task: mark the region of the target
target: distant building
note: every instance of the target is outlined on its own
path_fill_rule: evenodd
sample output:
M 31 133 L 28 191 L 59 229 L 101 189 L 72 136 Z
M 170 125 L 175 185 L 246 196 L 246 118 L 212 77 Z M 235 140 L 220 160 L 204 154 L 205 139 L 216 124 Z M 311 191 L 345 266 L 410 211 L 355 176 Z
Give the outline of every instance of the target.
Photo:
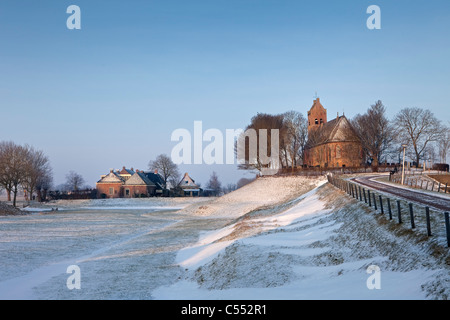
M 146 172 L 132 169 L 126 169 L 124 166 L 123 169 L 115 171 L 110 169 L 110 173 L 106 175 L 102 175 L 100 180 L 96 183 L 97 194 L 98 198 L 127 198 L 150 197 L 163 195 L 165 188 L 163 178 L 156 172 Z
M 199 185 L 196 184 L 194 180 L 190 177 L 188 173 L 185 173 L 185 174 L 180 182 L 179 181 L 178 187 L 181 193 L 180 195 L 183 196 L 200 196 L 202 192 L 202 190 Z
M 327 121 L 327 112 L 320 102 L 320 98 L 317 98 L 308 112 L 308 141 L 305 147 L 304 162 L 307 166 L 314 167 L 329 168 L 344 167 L 359 167 L 362 163 L 362 144 L 354 129 L 351 124 L 345 116 L 338 116 L 331 121 Z

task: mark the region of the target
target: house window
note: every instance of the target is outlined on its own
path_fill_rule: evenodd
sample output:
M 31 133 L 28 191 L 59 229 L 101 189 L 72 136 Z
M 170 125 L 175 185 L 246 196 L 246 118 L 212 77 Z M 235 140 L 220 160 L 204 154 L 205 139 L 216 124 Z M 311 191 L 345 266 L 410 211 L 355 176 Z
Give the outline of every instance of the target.
M 315 119 L 315 123 L 316 125 L 319 124 L 318 119 Z
M 130 189 L 125 189 L 125 195 L 128 196 L 130 195 Z
M 320 119 L 320 124 L 323 124 L 323 119 Z
M 114 189 L 115 188 L 111 187 L 109 189 L 109 195 L 113 195 L 114 193 Z

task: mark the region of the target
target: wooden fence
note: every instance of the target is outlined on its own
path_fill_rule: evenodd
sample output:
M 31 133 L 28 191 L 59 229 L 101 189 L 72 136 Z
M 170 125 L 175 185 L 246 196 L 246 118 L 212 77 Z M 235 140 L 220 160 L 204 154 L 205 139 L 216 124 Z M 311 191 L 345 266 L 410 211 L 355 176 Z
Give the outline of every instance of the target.
M 444 183 L 438 182 L 433 180 L 431 181 L 427 179 L 421 179 L 420 176 L 412 177 L 408 176 L 404 178 L 404 185 L 407 186 L 415 188 L 424 190 L 435 191 L 445 193 L 449 192 L 450 194 L 450 190 L 448 187 L 448 183 L 442 184 Z M 402 178 L 401 176 L 390 176 L 390 181 L 393 182 L 401 184 Z
M 394 220 L 393 216 L 395 215 L 399 224 L 403 224 L 404 212 L 405 208 L 408 212 L 407 216 L 411 226 L 411 229 L 416 229 L 416 219 L 420 217 L 421 223 L 424 217 L 428 237 L 432 237 L 432 220 L 436 226 L 436 217 L 430 215 L 430 207 L 422 207 L 409 202 L 406 208 L 405 207 L 401 200 L 396 199 L 393 201 L 388 197 L 377 192 L 372 189 L 363 187 L 362 186 L 335 176 L 328 175 L 328 180 L 331 184 L 347 193 L 347 194 L 355 199 L 365 203 L 370 207 L 373 207 L 375 211 L 380 211 L 381 214 L 389 214 L 389 220 Z M 447 246 L 450 247 L 450 225 L 449 212 L 444 212 L 444 218 L 445 230 L 447 241 Z M 423 215 L 419 216 L 417 213 L 423 212 Z M 392 206 L 393 203 L 394 209 Z

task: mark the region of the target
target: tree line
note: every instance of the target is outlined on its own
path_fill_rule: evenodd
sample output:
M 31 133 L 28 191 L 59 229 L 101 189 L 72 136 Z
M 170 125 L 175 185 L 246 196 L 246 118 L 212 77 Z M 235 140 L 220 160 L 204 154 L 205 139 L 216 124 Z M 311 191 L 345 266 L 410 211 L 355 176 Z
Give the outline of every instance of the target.
M 387 119 L 386 108 L 380 99 L 368 108 L 366 112 L 355 116 L 349 120 L 362 144 L 363 152 L 363 157 L 361 165 L 369 165 L 377 168 L 381 163 L 398 161 L 399 163 L 403 144 L 407 144 L 406 151 L 408 157 L 413 160 L 416 167 L 420 165 L 420 160 L 428 160 L 435 162 L 446 163 L 450 145 L 449 126 L 444 124 L 429 110 L 418 108 L 403 108 L 391 119 Z M 259 151 L 259 129 L 267 129 L 267 150 L 271 150 L 271 138 L 270 129 L 277 129 L 279 136 L 279 161 L 282 167 L 293 169 L 304 164 L 304 154 L 308 141 L 313 141 L 314 137 L 308 134 L 308 121 L 304 115 L 296 110 L 274 115 L 265 113 L 259 113 L 252 118 L 246 129 L 254 129 L 258 137 L 258 149 Z M 258 152 L 256 161 L 248 161 L 249 151 L 249 144 L 245 143 L 246 162 L 238 165 L 241 170 L 260 170 L 266 166 L 260 161 Z M 236 155 L 240 146 L 236 145 L 235 149 Z
M 40 202 L 46 201 L 50 197 L 55 194 L 66 194 L 74 191 L 76 192 L 86 188 L 85 181 L 83 177 L 78 173 L 71 171 L 66 175 L 66 182 L 56 187 L 53 187 L 53 171 L 48 156 L 41 150 L 35 148 L 27 144 L 23 145 L 19 145 L 12 141 L 0 141 L 0 193 L 3 189 L 7 196 L 7 201 L 12 202 L 13 206 L 17 207 L 17 197 L 19 192 L 23 191 L 26 200 L 36 200 Z
M 24 192 L 30 200 L 35 192 L 38 201 L 44 201 L 53 181 L 53 174 L 48 157 L 40 150 L 28 145 L 19 145 L 11 141 L 6 142 L 0 142 L 0 188 L 5 189 L 9 201 L 13 201 L 13 205 L 16 207 L 17 195 L 21 188 Z
M 177 165 L 176 165 L 168 155 L 164 154 L 160 154 L 153 160 L 148 163 L 148 168 L 151 172 L 157 170 L 161 176 L 164 182 L 164 188 L 170 188 L 176 190 L 179 186 L 182 176 Z M 223 186 L 216 172 L 214 170 L 211 174 L 209 179 L 206 183 L 205 187 L 210 190 L 211 190 L 210 194 L 216 196 L 229 193 L 239 188 L 240 188 L 253 181 L 253 179 L 246 178 L 242 178 L 236 183 L 228 183 L 227 185 Z M 201 188 L 201 184 L 197 182 L 196 184 Z

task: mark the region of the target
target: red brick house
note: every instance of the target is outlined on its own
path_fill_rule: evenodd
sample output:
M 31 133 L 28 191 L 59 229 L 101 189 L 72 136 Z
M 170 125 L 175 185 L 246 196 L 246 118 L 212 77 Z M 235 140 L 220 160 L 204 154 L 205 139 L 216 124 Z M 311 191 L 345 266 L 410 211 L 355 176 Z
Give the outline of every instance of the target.
M 345 116 L 338 116 L 331 121 L 327 121 L 327 112 L 320 102 L 320 98 L 317 98 L 308 112 L 308 141 L 305 147 L 304 162 L 307 166 L 324 168 L 349 167 L 358 167 L 362 165 L 363 157 L 362 144 L 351 124 Z
M 101 178 L 96 185 L 98 198 L 126 198 L 149 197 L 162 195 L 165 189 L 164 182 L 161 176 L 156 172 L 147 172 L 124 168 L 121 171 L 117 170 L 118 171 L 110 170 L 109 174 L 101 176 Z

